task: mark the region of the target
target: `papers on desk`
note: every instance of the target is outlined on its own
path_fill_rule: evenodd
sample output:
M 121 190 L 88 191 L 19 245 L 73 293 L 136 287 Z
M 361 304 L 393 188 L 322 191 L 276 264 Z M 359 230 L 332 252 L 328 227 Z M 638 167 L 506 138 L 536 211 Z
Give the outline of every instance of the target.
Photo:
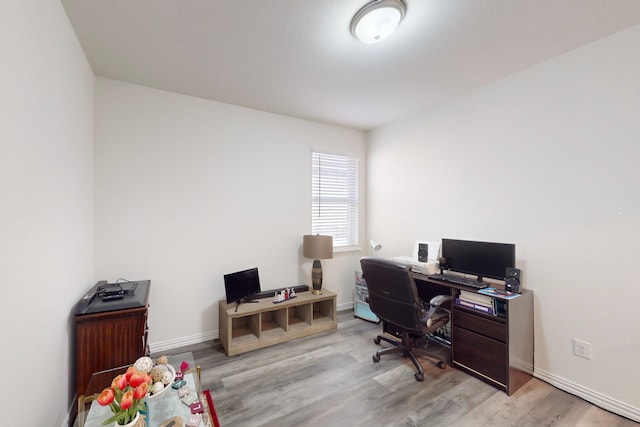
M 489 287 L 478 290 L 478 293 L 502 299 L 512 299 L 520 296 L 520 294 L 502 290 L 498 290 L 494 288 Z
M 429 275 L 437 273 L 438 269 L 438 263 L 434 261 L 426 262 L 419 262 L 418 259 L 411 256 L 401 256 L 397 257 L 392 257 L 391 260 L 400 264 L 410 266 L 411 271 L 420 274 Z

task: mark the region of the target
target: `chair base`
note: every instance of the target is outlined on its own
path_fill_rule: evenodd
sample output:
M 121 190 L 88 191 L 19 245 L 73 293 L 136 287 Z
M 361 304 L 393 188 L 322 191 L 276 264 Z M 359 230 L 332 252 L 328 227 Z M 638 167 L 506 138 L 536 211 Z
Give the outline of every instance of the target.
M 414 375 L 417 381 L 424 381 L 424 370 L 415 353 L 417 352 L 433 361 L 435 366 L 443 370 L 446 366 L 445 358 L 425 350 L 429 340 L 425 337 L 425 342 L 424 347 L 416 346 L 416 338 L 407 333 L 403 333 L 402 337 L 402 341 L 389 338 L 380 334 L 374 339 L 374 343 L 378 345 L 383 341 L 390 343 L 393 347 L 388 347 L 377 351 L 373 358 L 373 362 L 379 362 L 382 354 L 394 352 L 402 352 L 403 357 L 408 357 L 414 365 L 417 371 Z

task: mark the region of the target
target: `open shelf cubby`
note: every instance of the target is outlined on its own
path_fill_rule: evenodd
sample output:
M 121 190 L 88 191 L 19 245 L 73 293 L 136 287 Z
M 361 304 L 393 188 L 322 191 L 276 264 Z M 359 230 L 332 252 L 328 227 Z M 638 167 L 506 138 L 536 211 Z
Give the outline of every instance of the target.
M 236 303 L 227 304 L 224 300 L 219 302 L 219 314 L 220 340 L 227 355 L 230 356 L 322 332 L 328 331 L 337 328 L 336 310 L 336 294 L 325 289 L 321 295 L 315 295 L 310 292 L 301 292 L 297 294 L 296 298 L 276 304 L 270 299 L 262 299 L 257 303 L 242 304 L 236 308 Z

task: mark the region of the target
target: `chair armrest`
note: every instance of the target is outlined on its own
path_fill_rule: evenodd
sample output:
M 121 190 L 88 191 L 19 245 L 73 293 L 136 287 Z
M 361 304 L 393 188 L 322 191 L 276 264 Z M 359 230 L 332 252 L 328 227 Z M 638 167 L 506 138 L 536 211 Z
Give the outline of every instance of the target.
M 425 323 L 435 314 L 442 305 L 455 299 L 449 295 L 437 295 L 431 299 L 428 303 L 421 300 L 422 310 L 421 314 L 419 317 L 420 322 Z M 446 307 L 439 311 L 443 310 L 447 312 L 451 312 Z
M 449 295 L 437 295 L 430 300 L 429 303 L 423 302 L 423 307 L 428 310 L 425 317 L 424 316 L 424 321 L 428 321 L 439 309 L 442 305 L 455 299 Z M 449 312 L 449 309 L 443 308 L 440 312 L 444 311 Z
M 430 300 L 429 305 L 433 307 L 439 307 L 446 302 L 451 301 L 455 298 L 449 295 L 437 295 Z

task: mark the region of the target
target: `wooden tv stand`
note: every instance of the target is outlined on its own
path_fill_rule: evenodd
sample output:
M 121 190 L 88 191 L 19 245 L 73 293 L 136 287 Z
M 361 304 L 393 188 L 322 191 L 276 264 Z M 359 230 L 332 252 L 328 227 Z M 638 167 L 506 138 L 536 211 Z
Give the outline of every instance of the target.
M 324 290 L 322 295 L 314 295 L 310 292 L 303 292 L 297 293 L 297 297 L 274 305 L 272 298 L 260 299 L 258 303 L 241 303 L 237 308 L 235 303 L 227 304 L 225 300 L 219 301 L 219 326 L 220 340 L 228 356 L 235 355 L 326 331 L 337 329 L 336 306 L 336 294 L 330 291 Z

